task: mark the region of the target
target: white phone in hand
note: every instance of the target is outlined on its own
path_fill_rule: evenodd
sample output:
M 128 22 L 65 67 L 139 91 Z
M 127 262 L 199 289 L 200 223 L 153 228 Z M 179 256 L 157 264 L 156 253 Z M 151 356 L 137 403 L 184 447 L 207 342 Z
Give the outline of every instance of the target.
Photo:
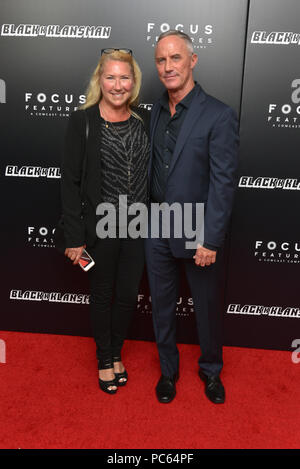
M 89 255 L 85 249 L 84 249 L 81 256 L 79 260 L 79 264 L 82 269 L 86 272 L 92 267 L 96 264 L 95 263 L 91 256 Z

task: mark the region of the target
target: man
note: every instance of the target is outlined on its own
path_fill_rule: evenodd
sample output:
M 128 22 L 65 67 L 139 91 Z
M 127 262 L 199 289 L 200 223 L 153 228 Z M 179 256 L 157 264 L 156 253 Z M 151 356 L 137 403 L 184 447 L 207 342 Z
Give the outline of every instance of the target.
M 183 263 L 193 299 L 201 354 L 199 361 L 199 376 L 205 383 L 205 393 L 213 403 L 224 403 L 225 391 L 219 376 L 222 368 L 221 312 L 217 305 L 219 294 L 217 283 L 223 244 L 232 207 L 236 181 L 238 138 L 238 123 L 235 113 L 231 108 L 205 93 L 193 78 L 193 70 L 197 62 L 197 56 L 193 51 L 192 40 L 185 34 L 178 31 L 168 31 L 159 37 L 155 53 L 156 65 L 159 77 L 166 89 L 165 95 L 153 106 L 151 118 L 151 153 L 149 173 L 150 197 L 152 203 L 179 203 L 183 208 L 185 203 L 204 203 L 204 243 L 197 245 L 196 251 L 186 248 L 186 238 L 173 236 L 168 239 L 162 236 L 156 238 L 149 236 L 146 242 L 146 253 L 149 283 L 151 293 L 154 328 L 159 354 L 162 375 L 156 387 L 156 394 L 159 402 L 170 403 L 176 395 L 176 382 L 179 376 L 179 356 L 176 344 L 176 303 L 178 296 L 179 264 Z

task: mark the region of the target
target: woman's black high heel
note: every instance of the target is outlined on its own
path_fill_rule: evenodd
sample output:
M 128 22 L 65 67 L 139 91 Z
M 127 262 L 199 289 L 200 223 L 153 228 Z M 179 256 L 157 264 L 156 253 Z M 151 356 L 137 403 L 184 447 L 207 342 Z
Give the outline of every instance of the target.
M 124 386 L 127 384 L 128 378 L 128 374 L 126 370 L 126 368 L 123 372 L 117 373 L 115 371 L 115 384 L 118 386 Z M 121 357 L 113 357 L 113 363 L 117 362 L 121 362 Z M 123 379 L 124 379 L 124 381 L 120 381 Z
M 107 381 L 99 378 L 99 385 L 101 390 L 109 394 L 114 394 L 117 392 L 117 388 L 116 377 L 112 380 Z M 113 368 L 113 364 L 111 360 L 112 359 L 99 359 L 98 362 L 98 370 L 108 369 Z M 116 387 L 116 389 L 108 389 L 111 387 Z

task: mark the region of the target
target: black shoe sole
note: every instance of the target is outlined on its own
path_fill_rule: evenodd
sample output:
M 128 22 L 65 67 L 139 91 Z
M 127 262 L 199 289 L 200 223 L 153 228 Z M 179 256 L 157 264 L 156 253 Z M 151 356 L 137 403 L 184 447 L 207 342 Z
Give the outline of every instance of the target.
M 167 399 L 162 399 L 157 396 L 157 393 L 156 395 L 159 402 L 165 404 L 171 403 L 174 399 L 176 395 L 176 392 L 175 395 Z

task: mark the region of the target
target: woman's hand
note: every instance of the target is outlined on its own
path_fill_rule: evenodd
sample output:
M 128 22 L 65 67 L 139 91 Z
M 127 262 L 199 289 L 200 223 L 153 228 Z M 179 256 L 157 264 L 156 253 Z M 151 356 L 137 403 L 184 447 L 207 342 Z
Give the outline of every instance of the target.
M 84 248 L 85 250 L 86 245 L 84 245 L 80 247 L 70 248 L 66 248 L 65 251 L 65 255 L 72 261 L 74 265 L 78 264 L 78 263 L 83 251 Z

